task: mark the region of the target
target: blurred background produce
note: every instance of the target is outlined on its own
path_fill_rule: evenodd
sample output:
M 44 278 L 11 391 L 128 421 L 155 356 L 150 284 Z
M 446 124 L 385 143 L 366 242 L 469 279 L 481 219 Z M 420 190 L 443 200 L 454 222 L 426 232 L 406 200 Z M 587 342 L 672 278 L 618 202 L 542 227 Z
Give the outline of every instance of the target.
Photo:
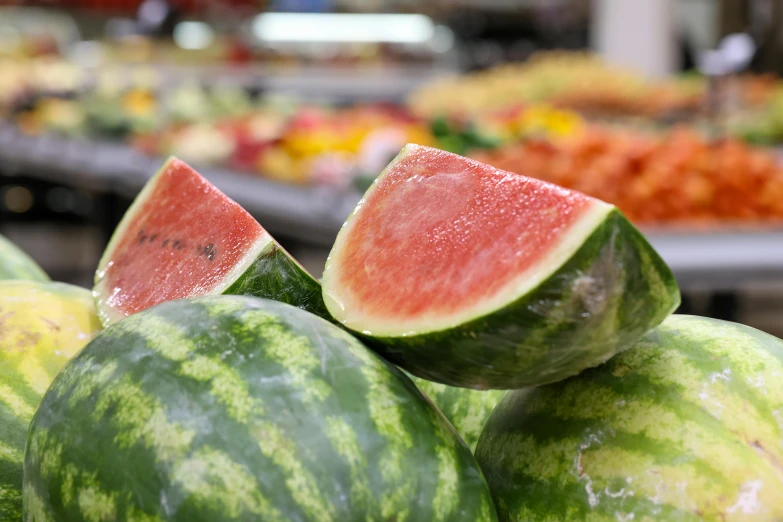
M 175 155 L 191 163 L 246 208 L 318 276 L 338 228 L 363 191 L 405 143 L 414 142 L 466 155 L 500 168 L 575 188 L 618 205 L 649 237 L 671 265 L 687 294 L 684 310 L 743 321 L 773 331 L 783 305 L 783 182 L 779 149 L 783 142 L 783 43 L 783 4 L 762 0 L 641 0 L 631 6 L 622 0 L 436 0 L 310 1 L 276 0 L 71 0 L 67 2 L 0 3 L 0 231 L 21 245 L 57 278 L 88 286 L 98 256 L 125 208 L 167 155 Z

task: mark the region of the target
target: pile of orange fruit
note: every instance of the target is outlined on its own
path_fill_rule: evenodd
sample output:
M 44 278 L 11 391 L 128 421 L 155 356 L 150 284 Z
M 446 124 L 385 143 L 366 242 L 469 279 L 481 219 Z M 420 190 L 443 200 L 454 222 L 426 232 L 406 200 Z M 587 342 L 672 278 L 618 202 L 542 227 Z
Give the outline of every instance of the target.
M 617 205 L 631 220 L 643 225 L 682 223 L 770 222 L 783 220 L 783 170 L 770 150 L 750 146 L 736 139 L 728 138 L 711 140 L 690 129 L 681 128 L 659 135 L 606 128 L 591 127 L 586 131 L 568 138 L 555 141 L 531 140 L 473 154 L 476 159 L 502 169 L 548 181 L 583 192 Z

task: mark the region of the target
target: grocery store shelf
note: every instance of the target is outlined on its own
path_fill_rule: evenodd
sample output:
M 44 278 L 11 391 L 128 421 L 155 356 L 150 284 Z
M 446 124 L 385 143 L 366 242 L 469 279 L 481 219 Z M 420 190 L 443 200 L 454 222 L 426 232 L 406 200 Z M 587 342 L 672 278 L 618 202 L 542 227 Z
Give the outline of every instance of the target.
M 157 64 L 151 65 L 124 64 L 114 71 L 113 79 L 121 85 L 131 85 L 138 70 L 154 74 L 155 84 L 164 90 L 174 88 L 186 82 L 193 82 L 207 86 L 229 86 L 260 90 L 266 93 L 305 98 L 309 100 L 327 100 L 333 103 L 364 101 L 401 101 L 412 90 L 426 83 L 459 73 L 457 64 L 451 59 L 437 65 L 399 64 L 345 66 L 253 65 L 235 66 L 222 64 L 174 65 Z M 87 74 L 84 88 L 93 86 L 99 78 L 93 74 Z
M 672 268 L 684 290 L 728 291 L 783 282 L 783 229 L 735 228 L 709 231 L 667 230 L 648 230 L 647 235 L 654 246 Z M 162 163 L 162 159 L 148 157 L 124 145 L 99 143 L 58 137 L 32 137 L 21 135 L 14 127 L 0 123 L 0 175 L 20 174 L 83 188 L 118 192 L 132 198 Z M 271 233 L 306 243 L 319 252 L 328 250 L 339 228 L 358 200 L 359 195 L 352 191 L 341 191 L 332 187 L 303 187 L 283 184 L 223 169 L 198 168 L 207 178 L 256 217 Z
M 783 228 L 760 230 L 722 230 L 694 232 L 676 232 L 648 231 L 646 235 L 654 247 L 671 267 L 682 287 L 689 290 L 730 291 L 747 288 L 762 287 L 773 282 L 778 283 L 783 282 Z
M 331 71 L 324 69 L 320 71 L 300 71 L 289 73 L 276 73 L 257 76 L 255 81 L 268 93 L 305 96 L 315 99 L 326 99 L 338 101 L 386 101 L 403 100 L 406 94 L 424 84 L 456 73 L 456 68 L 442 69 L 434 69 L 430 67 L 417 67 L 407 66 L 387 71 L 379 69 L 356 73 L 351 71 Z
M 456 67 L 440 67 L 409 65 L 378 67 L 281 67 L 257 66 L 235 67 L 201 65 L 197 67 L 179 66 L 157 66 L 156 70 L 160 74 L 164 85 L 178 85 L 185 79 L 195 80 L 203 84 L 217 84 L 260 88 L 266 92 L 309 97 L 315 99 L 342 101 L 401 100 L 408 92 L 425 83 L 446 76 L 456 74 Z
M 124 145 L 50 136 L 33 137 L 22 135 L 12 126 L 0 124 L 0 175 L 23 175 L 85 189 L 117 192 L 132 198 L 157 170 L 164 160 L 147 156 Z M 301 187 L 284 184 L 223 169 L 199 168 L 200 172 L 230 197 L 247 209 L 272 233 L 320 246 L 329 247 L 338 229 L 357 201 L 358 195 L 352 191 L 342 191 L 329 187 Z

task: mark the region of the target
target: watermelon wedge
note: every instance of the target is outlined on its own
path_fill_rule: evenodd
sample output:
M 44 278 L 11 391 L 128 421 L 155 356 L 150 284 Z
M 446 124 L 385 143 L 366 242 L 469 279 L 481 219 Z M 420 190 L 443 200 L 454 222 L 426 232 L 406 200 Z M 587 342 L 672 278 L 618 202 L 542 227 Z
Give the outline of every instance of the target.
M 101 259 L 95 278 L 93 293 L 101 320 L 105 325 L 165 301 L 183 298 L 219 294 L 232 294 L 264 297 L 291 304 L 323 317 L 329 317 L 322 300 L 320 284 L 280 246 L 253 217 L 185 163 L 172 157 L 161 168 L 140 193 L 121 221 Z
M 634 226 L 615 207 L 585 195 L 432 148 L 408 144 L 389 165 L 364 196 L 339 233 L 323 274 L 323 290 L 326 306 L 334 318 L 391 361 L 419 377 L 454 386 L 489 389 L 511 389 L 557 381 L 601 363 L 626 348 L 672 313 L 680 302 L 679 290 L 671 271 Z

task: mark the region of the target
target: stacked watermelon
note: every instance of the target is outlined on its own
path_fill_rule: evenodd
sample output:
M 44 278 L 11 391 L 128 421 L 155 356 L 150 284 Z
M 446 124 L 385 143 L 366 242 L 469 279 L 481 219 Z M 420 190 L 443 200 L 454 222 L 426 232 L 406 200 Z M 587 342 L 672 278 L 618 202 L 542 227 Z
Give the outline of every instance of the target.
M 340 231 L 324 271 L 323 288 L 253 218 L 185 164 L 173 158 L 153 177 L 124 217 L 97 270 L 94 300 L 105 329 L 57 375 L 32 419 L 24 459 L 24 521 L 425 521 L 782 520 L 783 506 L 775 492 L 783 489 L 783 386 L 783 342 L 744 327 L 702 319 L 669 317 L 679 303 L 679 291 L 670 270 L 637 230 L 615 207 L 581 194 L 426 147 L 408 145 L 375 182 Z
M 45 392 L 58 372 L 101 328 L 90 292 L 67 284 L 51 282 L 43 270 L 24 252 L 4 237 L 0 235 L 0 520 L 22 520 L 22 488 L 24 449 L 29 424 Z
M 241 520 L 302 521 L 390 520 L 490 522 L 496 520 L 487 486 L 472 455 L 437 409 L 397 370 L 340 329 L 311 314 L 283 303 L 240 296 L 211 296 L 165 303 L 113 324 L 74 359 L 49 390 L 32 423 L 25 464 L 25 514 L 30 521 L 154 520 L 205 521 Z
M 531 390 L 510 391 L 493 412 L 481 435 L 476 455 L 490 485 L 500 520 L 517 521 L 585 520 L 596 521 L 783 521 L 783 385 L 783 341 L 745 326 L 703 318 L 674 315 L 636 344 L 598 368 L 589 369 L 576 377 Z

